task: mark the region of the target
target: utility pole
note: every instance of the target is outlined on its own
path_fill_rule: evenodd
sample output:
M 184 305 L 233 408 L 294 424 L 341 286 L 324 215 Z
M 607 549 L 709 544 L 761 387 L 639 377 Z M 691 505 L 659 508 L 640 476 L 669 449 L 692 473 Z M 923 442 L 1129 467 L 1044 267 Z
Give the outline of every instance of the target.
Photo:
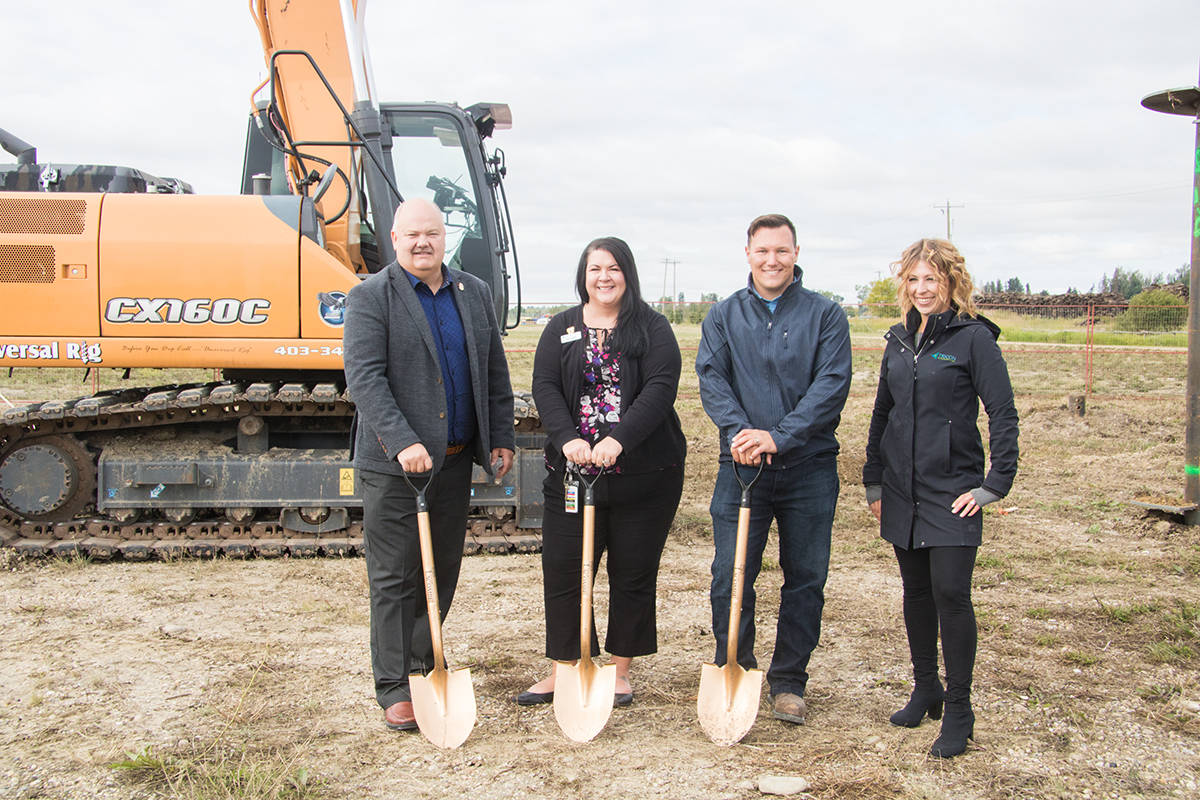
M 662 307 L 661 309 L 665 314 L 666 308 L 665 302 L 667 297 L 667 280 L 668 266 L 670 263 L 670 258 L 664 258 L 662 261 L 664 266 L 663 285 L 661 296 L 662 300 L 660 304 Z
M 676 278 L 677 274 L 675 268 L 679 262 L 676 260 L 665 257 L 662 261 L 664 265 L 663 285 L 662 294 L 663 299 L 662 310 L 665 315 L 666 309 L 666 301 L 670 299 L 672 311 L 675 307 L 675 294 Z M 672 291 L 670 295 L 667 294 L 667 285 L 668 267 L 671 267 L 671 283 Z M 670 318 L 674 318 L 673 312 Z
M 679 262 L 678 260 L 672 260 L 672 300 L 678 303 L 677 284 L 677 266 Z M 678 313 L 678 305 L 673 306 L 677 313 L 672 316 L 673 321 L 678 322 L 682 322 L 681 314 Z M 680 317 L 677 319 L 674 317 Z
M 946 221 L 946 237 L 947 241 L 952 241 L 951 236 L 951 209 L 956 208 L 964 208 L 965 206 L 961 204 L 952 205 L 948 199 L 944 205 L 935 205 L 934 207 L 938 209 L 945 215 Z

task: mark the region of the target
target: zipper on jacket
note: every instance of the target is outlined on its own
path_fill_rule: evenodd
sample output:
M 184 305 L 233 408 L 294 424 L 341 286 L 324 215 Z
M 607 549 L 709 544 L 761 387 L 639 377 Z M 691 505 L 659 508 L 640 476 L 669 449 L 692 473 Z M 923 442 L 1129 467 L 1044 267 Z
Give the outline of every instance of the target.
M 917 394 L 915 385 L 918 379 L 918 360 L 925 347 L 933 342 L 934 337 L 930 336 L 919 342 L 918 346 L 913 348 L 913 374 L 914 388 L 911 401 L 913 414 L 913 420 L 912 427 L 914 439 L 911 461 L 913 467 L 910 477 L 910 494 L 913 504 L 913 512 L 909 532 L 909 543 L 915 541 L 915 528 L 918 518 L 920 502 L 916 499 L 915 438 L 916 434 Z M 924 540 L 919 545 L 924 546 Z
M 913 364 L 914 382 L 917 378 L 917 363 L 920 355 L 924 350 L 926 346 L 933 343 L 933 338 L 928 336 L 925 340 L 921 341 L 919 347 L 914 349 Z

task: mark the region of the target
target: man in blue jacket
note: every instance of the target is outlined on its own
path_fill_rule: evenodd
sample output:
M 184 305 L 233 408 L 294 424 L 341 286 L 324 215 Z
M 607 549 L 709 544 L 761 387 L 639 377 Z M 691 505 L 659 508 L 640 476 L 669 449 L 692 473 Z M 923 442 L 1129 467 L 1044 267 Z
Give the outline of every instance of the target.
M 710 593 L 717 665 L 724 664 L 737 523 L 741 492 L 732 469 L 738 464 L 746 480 L 762 458 L 768 461 L 751 494 L 751 515 L 737 660 L 744 668 L 755 668 L 754 644 L 755 580 L 759 572 L 772 518 L 777 522 L 780 548 L 779 563 L 784 575 L 774 651 L 767 675 L 775 718 L 803 725 L 808 661 L 819 639 L 834 515 L 839 488 L 835 432 L 851 381 L 851 351 L 847 318 L 839 305 L 802 286 L 794 224 L 784 215 L 770 214 L 755 218 L 748 229 L 747 258 L 750 268 L 748 285 L 716 305 L 704 321 L 696 364 L 703 407 L 720 432 L 720 465 L 711 503 L 715 550 Z

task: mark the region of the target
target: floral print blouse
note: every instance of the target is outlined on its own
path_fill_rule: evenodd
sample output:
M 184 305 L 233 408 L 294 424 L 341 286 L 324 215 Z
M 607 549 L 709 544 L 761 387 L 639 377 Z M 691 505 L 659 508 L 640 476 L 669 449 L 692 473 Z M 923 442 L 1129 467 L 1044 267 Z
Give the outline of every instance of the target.
M 607 345 L 612 331 L 587 327 L 587 344 L 584 350 L 585 362 L 583 372 L 584 381 L 579 400 L 578 429 L 582 438 L 593 446 L 608 435 L 620 420 L 621 393 L 620 386 L 620 353 L 611 351 Z M 609 467 L 610 472 L 617 473 L 621 471 L 618 466 Z M 587 472 L 594 475 L 598 470 L 592 466 Z M 604 341 L 600 341 L 602 332 Z

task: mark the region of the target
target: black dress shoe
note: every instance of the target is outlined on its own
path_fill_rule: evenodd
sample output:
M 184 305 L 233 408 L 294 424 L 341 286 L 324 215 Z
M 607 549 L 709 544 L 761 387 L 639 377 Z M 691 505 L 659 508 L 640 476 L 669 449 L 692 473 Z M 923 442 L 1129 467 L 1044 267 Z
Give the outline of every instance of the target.
M 517 704 L 521 706 L 530 706 L 542 704 L 548 704 L 553 702 L 554 695 L 553 691 L 542 693 L 527 691 L 523 691 L 515 699 Z
M 614 707 L 627 707 L 631 705 L 634 697 L 633 692 L 626 693 L 614 693 Z

